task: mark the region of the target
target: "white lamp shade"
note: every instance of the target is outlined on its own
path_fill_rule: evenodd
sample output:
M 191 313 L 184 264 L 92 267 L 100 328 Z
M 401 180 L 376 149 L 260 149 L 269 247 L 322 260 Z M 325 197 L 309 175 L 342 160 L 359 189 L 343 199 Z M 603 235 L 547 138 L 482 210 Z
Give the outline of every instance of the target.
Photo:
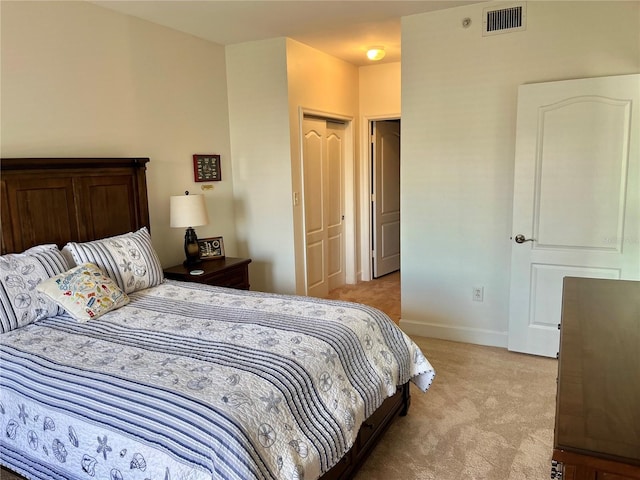
M 170 196 L 170 226 L 175 228 L 182 227 L 195 227 L 208 224 L 208 216 L 205 202 L 204 195 L 184 195 L 180 196 Z

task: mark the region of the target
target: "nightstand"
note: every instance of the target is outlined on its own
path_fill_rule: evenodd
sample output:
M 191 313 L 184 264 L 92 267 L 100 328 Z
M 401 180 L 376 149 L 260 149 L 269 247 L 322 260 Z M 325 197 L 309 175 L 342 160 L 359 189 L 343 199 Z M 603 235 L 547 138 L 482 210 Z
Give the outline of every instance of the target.
M 198 264 L 189 268 L 182 265 L 182 264 L 170 267 L 164 270 L 165 278 L 175 280 L 200 283 L 217 286 L 227 287 L 246 290 L 250 288 L 248 268 L 251 259 L 226 257 L 221 259 L 205 260 Z M 197 275 L 193 275 L 189 272 L 202 269 L 204 273 Z

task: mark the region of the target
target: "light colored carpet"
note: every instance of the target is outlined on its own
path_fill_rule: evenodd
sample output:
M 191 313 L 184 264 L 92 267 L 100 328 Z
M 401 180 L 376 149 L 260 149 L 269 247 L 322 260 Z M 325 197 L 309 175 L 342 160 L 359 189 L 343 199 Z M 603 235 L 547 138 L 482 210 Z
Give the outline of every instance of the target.
M 399 418 L 389 429 L 354 479 L 363 480 L 541 480 L 550 478 L 556 392 L 557 360 L 513 353 L 503 349 L 432 339 L 413 337 L 436 370 L 436 378 L 426 395 L 412 385 L 412 402 L 408 416 Z M 376 280 L 342 287 L 330 292 L 329 298 L 361 302 L 383 310 L 398 324 L 400 317 L 400 274 L 395 273 Z
M 401 301 L 400 278 L 400 272 L 396 272 L 384 276 L 369 282 L 363 282 L 353 285 L 345 285 L 335 289 L 330 292 L 327 298 L 348 301 L 363 303 L 374 307 L 384 312 L 398 325 L 401 315 Z
M 355 478 L 359 480 L 481 480 L 542 480 L 550 477 L 555 405 L 557 360 L 517 354 L 503 349 L 415 337 L 414 338 L 436 370 L 436 379 L 427 393 L 423 393 L 412 385 L 412 402 L 408 416 L 400 418 L 391 426 Z

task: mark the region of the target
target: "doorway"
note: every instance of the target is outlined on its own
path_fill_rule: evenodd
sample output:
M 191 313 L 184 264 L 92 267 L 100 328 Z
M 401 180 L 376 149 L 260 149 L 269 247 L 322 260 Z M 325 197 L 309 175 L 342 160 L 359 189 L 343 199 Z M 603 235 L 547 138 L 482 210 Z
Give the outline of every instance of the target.
M 400 128 L 401 124 L 400 119 L 370 121 L 371 201 L 371 257 L 373 278 L 379 278 L 400 269 Z

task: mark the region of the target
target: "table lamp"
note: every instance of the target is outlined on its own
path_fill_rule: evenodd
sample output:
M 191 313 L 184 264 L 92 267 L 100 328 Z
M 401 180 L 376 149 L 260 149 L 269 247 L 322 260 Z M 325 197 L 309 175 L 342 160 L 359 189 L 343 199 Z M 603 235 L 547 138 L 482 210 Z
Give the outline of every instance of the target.
M 208 218 L 204 195 L 190 195 L 187 190 L 184 195 L 170 197 L 170 226 L 173 228 L 186 228 L 184 246 L 186 258 L 183 265 L 188 267 L 200 263 L 200 250 L 196 233 L 193 227 L 201 226 L 208 224 Z

